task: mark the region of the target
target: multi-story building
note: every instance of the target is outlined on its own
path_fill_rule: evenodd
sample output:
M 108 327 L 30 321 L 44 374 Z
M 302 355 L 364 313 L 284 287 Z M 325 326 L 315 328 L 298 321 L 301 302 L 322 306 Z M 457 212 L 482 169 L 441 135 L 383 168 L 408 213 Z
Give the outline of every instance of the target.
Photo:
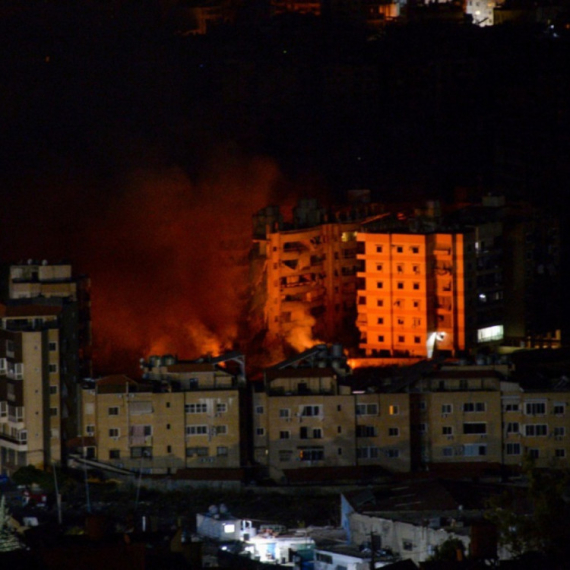
M 60 354 L 61 344 L 60 309 L 52 306 L 10 306 L 0 305 L 0 472 L 11 475 L 21 467 L 29 465 L 43 468 L 61 460 L 62 450 L 61 439 L 62 427 L 70 413 L 64 386 L 61 379 Z
M 143 365 L 145 372 L 143 381 L 137 382 L 125 376 L 112 376 L 86 383 L 82 392 L 82 436 L 78 442 L 85 456 L 117 467 L 154 474 L 173 473 L 180 469 L 213 467 L 219 469 L 240 468 L 245 460 L 241 393 L 245 382 L 241 371 L 230 371 L 222 365 L 241 360 L 241 355 L 233 354 L 209 361 L 183 362 L 173 357 L 151 357 Z
M 409 471 L 410 454 L 409 449 L 409 394 L 384 394 L 353 390 L 343 379 L 348 373 L 341 347 L 333 345 L 329 351 L 325 345 L 319 345 L 294 358 L 266 370 L 264 386 L 254 393 L 253 401 L 254 423 L 253 427 L 254 457 L 256 463 L 267 468 L 270 476 L 276 480 L 287 479 L 291 473 L 302 469 L 319 468 L 331 468 L 339 470 L 345 468 L 382 466 L 394 471 Z
M 20 322 L 27 319 L 30 325 L 41 322 L 44 312 L 51 308 L 57 312 L 57 324 L 51 324 L 58 329 L 57 352 L 57 364 L 61 385 L 61 436 L 63 443 L 62 450 L 66 450 L 65 442 L 79 434 L 79 427 L 77 421 L 77 393 L 80 379 L 91 376 L 91 346 L 90 281 L 87 277 L 74 275 L 70 264 L 64 262 L 50 263 L 46 260 L 40 262 L 29 260 L 25 263 L 20 263 L 7 266 L 3 282 L 3 294 L 8 311 L 22 315 Z
M 262 285 L 258 294 L 264 315 L 264 321 L 270 339 L 285 340 L 299 350 L 309 349 L 317 338 L 326 341 L 342 341 L 346 334 L 353 329 L 355 317 L 356 234 L 358 227 L 358 220 L 370 211 L 371 207 L 330 215 L 313 200 L 302 200 L 294 212 L 293 228 L 284 224 L 278 208 L 268 208 L 258 213 L 254 218 L 255 257 L 261 273 L 258 280 Z
M 435 231 L 434 227 L 407 227 L 397 222 L 395 226 L 390 227 L 391 220 L 379 220 L 370 224 L 363 224 L 358 234 L 359 251 L 358 258 L 362 264 L 362 269 L 358 274 L 358 316 L 357 323 L 361 335 L 360 346 L 368 355 L 391 356 L 433 356 L 435 350 L 457 354 L 473 346 L 476 341 L 476 331 L 474 299 L 475 285 L 475 237 L 473 232 L 453 232 Z

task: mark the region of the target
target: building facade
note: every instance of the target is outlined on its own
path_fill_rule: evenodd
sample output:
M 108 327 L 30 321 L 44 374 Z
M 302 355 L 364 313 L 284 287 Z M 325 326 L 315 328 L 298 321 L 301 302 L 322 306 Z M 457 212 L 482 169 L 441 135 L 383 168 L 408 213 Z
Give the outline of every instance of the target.
M 144 364 L 146 371 L 143 382 L 137 382 L 125 376 L 111 376 L 87 383 L 82 390 L 82 436 L 77 443 L 83 450 L 84 455 L 116 467 L 153 474 L 170 474 L 182 469 L 215 467 L 219 469 L 240 468 L 244 461 L 241 395 L 244 385 L 242 376 L 225 371 L 217 362 L 179 362 L 173 357 L 152 357 Z
M 60 309 L 42 306 L 7 307 L 0 304 L 0 473 L 11 475 L 21 467 L 32 465 L 38 468 L 49 467 L 52 463 L 60 461 L 62 456 L 62 433 L 66 420 L 73 411 L 69 407 L 64 384 L 61 379 L 60 356 L 61 339 L 59 323 Z

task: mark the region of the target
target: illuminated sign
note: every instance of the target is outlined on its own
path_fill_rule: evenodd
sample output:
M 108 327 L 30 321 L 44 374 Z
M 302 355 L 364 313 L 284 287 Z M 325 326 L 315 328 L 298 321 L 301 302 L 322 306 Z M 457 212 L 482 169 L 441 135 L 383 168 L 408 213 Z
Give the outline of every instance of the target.
M 477 330 L 477 338 L 478 342 L 486 342 L 500 340 L 504 339 L 504 329 L 503 325 L 497 325 L 493 326 L 487 327 Z

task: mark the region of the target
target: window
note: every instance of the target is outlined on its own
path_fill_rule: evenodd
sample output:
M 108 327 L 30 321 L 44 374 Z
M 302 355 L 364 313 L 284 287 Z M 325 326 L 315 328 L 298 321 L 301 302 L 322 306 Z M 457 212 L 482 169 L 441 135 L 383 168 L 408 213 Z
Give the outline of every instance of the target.
M 108 431 L 108 433 L 109 437 L 116 438 L 118 438 L 120 435 L 120 430 L 117 428 L 110 428 Z
M 120 450 L 109 450 L 109 459 L 120 459 Z
M 419 430 L 420 434 L 427 434 L 427 424 L 425 423 L 420 423 L 419 426 Z
M 471 402 L 469 403 L 464 403 L 463 406 L 463 411 L 466 412 L 484 412 L 486 409 L 486 404 L 483 402 L 479 402 L 475 403 Z
M 87 425 L 86 425 L 85 429 L 88 436 L 93 436 L 95 432 L 95 425 L 91 424 Z
M 419 247 L 415 246 L 412 246 L 411 248 L 411 252 L 414 254 L 418 254 L 419 252 Z
M 414 282 L 413 285 L 413 290 L 419 290 L 420 288 L 420 284 L 416 282 Z
M 448 436 L 453 435 L 453 427 L 451 426 L 443 426 L 442 429 L 442 435 L 446 435 Z
M 382 299 L 378 299 L 377 302 L 377 306 L 379 307 L 383 307 L 384 305 L 384 300 Z
M 403 253 L 403 247 L 401 246 L 396 246 L 396 252 L 399 253 Z
M 186 427 L 186 435 L 192 436 L 197 435 L 207 435 L 208 433 L 208 426 L 204 425 L 189 425 L 187 426 Z
M 507 443 L 505 449 L 505 451 L 506 455 L 510 456 L 515 455 L 521 455 L 521 444 L 519 443 Z
M 541 456 L 540 455 L 539 449 L 530 449 L 529 448 L 528 453 L 529 458 L 533 459 L 537 459 Z
M 487 455 L 487 448 L 486 444 L 467 444 L 463 446 L 463 453 L 466 457 L 485 456 Z
M 288 450 L 280 450 L 279 453 L 279 461 L 282 462 L 288 462 L 292 460 L 292 455 L 293 455 L 292 451 Z
M 279 412 L 279 417 L 287 419 L 290 418 L 290 409 L 280 409 Z
M 302 407 L 301 412 L 301 416 L 308 417 L 320 417 L 322 414 L 322 409 L 320 405 L 307 405 Z
M 108 415 L 110 416 L 114 416 L 119 415 L 119 408 L 117 407 L 109 407 L 108 410 Z
M 442 404 L 441 411 L 442 414 L 451 414 L 453 411 L 453 405 L 451 404 Z
M 403 335 L 399 335 L 398 338 L 398 342 L 400 343 L 404 343 L 405 341 L 405 336 Z
M 397 264 L 396 269 L 397 269 L 397 273 L 403 273 L 404 271 L 404 265 L 402 264 Z
M 379 456 L 379 450 L 377 447 L 373 447 L 369 446 L 370 447 L 358 447 L 356 451 L 357 451 L 357 459 L 377 459 Z
M 566 456 L 566 450 L 562 448 L 563 449 L 560 448 L 556 449 L 555 450 L 555 454 L 554 454 L 556 458 L 565 458 Z
M 58 369 L 58 365 L 56 364 L 49 364 L 48 367 L 49 373 L 57 373 Z
M 463 423 L 463 433 L 468 435 L 471 434 L 487 434 L 486 423 L 481 422 L 479 423 L 471 422 L 473 423 Z
M 228 431 L 227 425 L 220 425 L 216 426 L 213 426 L 212 431 L 214 436 L 215 435 L 225 435 L 229 432 Z M 264 428 L 260 428 L 258 429 L 263 429 L 264 433 L 265 432 Z
M 305 448 L 299 448 L 299 457 L 301 461 L 317 461 L 324 460 L 324 447 L 307 447 Z
M 262 406 L 256 406 L 255 409 L 255 413 L 258 414 L 263 414 L 264 412 L 264 407 Z
M 217 403 L 216 406 L 216 413 L 226 413 L 227 411 L 227 404 L 225 403 Z
M 312 434 L 313 439 L 322 439 L 323 436 L 321 428 L 314 428 Z
M 453 448 L 451 447 L 446 447 L 442 448 L 442 453 L 443 457 L 452 457 L 453 455 Z
M 518 434 L 520 431 L 520 427 L 518 422 L 511 422 L 507 423 L 506 433 L 509 434 Z
M 400 454 L 400 451 L 397 449 L 387 449 L 385 452 L 385 456 L 388 458 L 392 459 L 393 458 L 399 458 Z
M 356 404 L 356 416 L 365 415 L 378 415 L 378 404 Z
M 219 457 L 224 457 L 228 456 L 228 447 L 226 446 L 218 446 L 216 450 L 216 455 Z
M 519 410 L 519 404 L 517 403 L 506 403 L 504 407 L 504 411 L 507 412 L 518 412 Z
M 131 447 L 131 458 L 148 458 L 148 459 L 152 458 L 152 448 L 150 447 Z
M 565 403 L 555 402 L 553 405 L 553 413 L 556 415 L 564 415 L 565 411 Z
M 381 272 L 383 271 L 383 264 L 379 263 L 381 264 L 376 264 L 376 271 Z
M 546 424 L 529 424 L 525 426 L 525 434 L 527 437 L 538 436 L 546 436 L 548 429 Z
M 565 427 L 554 427 L 553 432 L 554 437 L 558 438 L 566 436 L 565 435 Z
M 384 324 L 384 318 L 382 317 L 378 317 L 377 320 L 377 324 Z
M 413 308 L 417 308 L 416 309 L 420 308 L 420 301 L 418 300 L 414 300 L 413 303 Z
M 356 437 L 374 437 L 378 434 L 377 433 L 376 427 L 372 426 L 364 425 L 360 425 L 356 426 Z
M 189 404 L 185 404 L 185 413 L 193 414 L 202 413 L 206 413 L 207 411 L 207 404 L 205 403 L 191 403 Z
M 290 439 L 290 431 L 284 430 L 282 431 L 280 431 L 279 434 L 280 439 L 284 440 L 285 439 Z
M 397 285 L 397 289 L 402 290 L 404 289 L 404 283 L 402 282 L 398 282 Z
M 419 336 L 414 336 L 414 343 L 416 344 L 420 344 L 421 342 L 421 337 Z
M 384 335 L 378 335 L 378 342 L 384 342 Z
M 389 414 L 392 415 L 398 415 L 399 413 L 399 406 L 397 405 L 390 405 L 389 408 Z
M 378 289 L 382 289 L 383 287 L 383 283 L 382 281 L 378 281 L 377 283 L 377 287 Z
M 186 448 L 186 457 L 195 457 L 193 456 L 201 457 L 205 457 L 209 456 L 209 448 L 207 447 L 188 447 L 190 448 Z
M 54 385 L 50 385 L 49 388 L 49 394 L 52 395 L 57 395 L 58 391 L 58 387 Z
M 51 407 L 49 411 L 51 417 L 54 417 L 58 415 L 58 408 L 56 407 Z
M 526 402 L 525 405 L 525 415 L 544 415 L 546 412 L 546 402 Z
M 376 253 L 382 253 L 383 249 L 383 246 L 381 245 L 376 245 Z
M 57 351 L 57 342 L 49 342 L 48 347 L 49 347 L 49 351 Z
M 261 427 L 257 427 L 259 428 L 256 428 L 256 435 L 259 436 L 264 436 L 265 434 L 265 429 Z
M 399 436 L 399 429 L 400 428 L 394 427 L 388 429 L 388 436 L 393 437 Z

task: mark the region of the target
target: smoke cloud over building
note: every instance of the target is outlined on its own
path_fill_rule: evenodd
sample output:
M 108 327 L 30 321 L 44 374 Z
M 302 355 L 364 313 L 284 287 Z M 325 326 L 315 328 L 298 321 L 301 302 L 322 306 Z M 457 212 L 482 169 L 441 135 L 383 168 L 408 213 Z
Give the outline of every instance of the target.
M 252 213 L 274 200 L 287 201 L 283 194 L 295 194 L 283 180 L 275 163 L 262 158 L 246 159 L 230 155 L 205 171 L 198 181 L 193 181 L 179 168 L 141 167 L 134 169 L 110 190 L 77 188 L 53 191 L 51 200 L 45 196 L 34 199 L 24 193 L 11 199 L 11 214 L 4 232 L 3 260 L 8 261 L 30 257 L 69 258 L 77 269 L 90 275 L 92 282 L 92 307 L 96 370 L 125 370 L 141 357 L 154 353 L 171 353 L 190 358 L 235 346 L 248 297 L 248 256 L 251 244 Z

